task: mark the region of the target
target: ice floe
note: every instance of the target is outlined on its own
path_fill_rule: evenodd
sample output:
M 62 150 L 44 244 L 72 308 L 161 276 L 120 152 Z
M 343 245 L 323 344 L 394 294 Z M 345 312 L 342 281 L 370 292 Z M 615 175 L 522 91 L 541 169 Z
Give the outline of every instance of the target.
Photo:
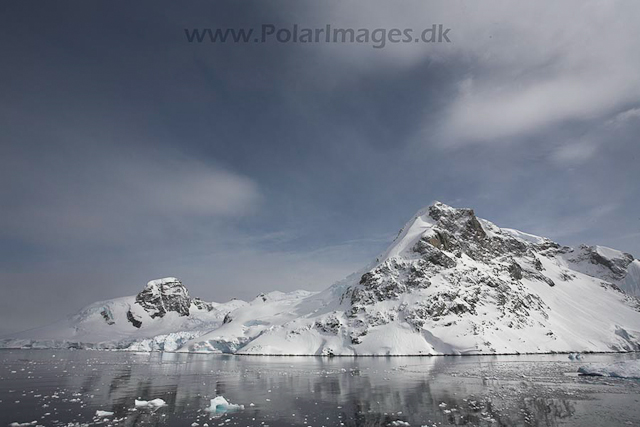
M 149 401 L 141 400 L 135 400 L 135 407 L 140 408 L 149 408 L 154 409 L 166 406 L 166 402 L 163 399 L 157 398 Z
M 608 364 L 601 363 L 599 364 L 593 364 L 582 366 L 578 369 L 579 374 L 589 376 L 602 376 L 624 378 L 629 378 L 640 379 L 640 360 L 632 360 L 630 361 L 619 362 Z
M 218 396 L 210 400 L 210 406 L 205 409 L 206 411 L 214 413 L 219 413 L 230 412 L 238 410 L 244 410 L 244 405 L 233 404 L 229 402 L 222 396 Z

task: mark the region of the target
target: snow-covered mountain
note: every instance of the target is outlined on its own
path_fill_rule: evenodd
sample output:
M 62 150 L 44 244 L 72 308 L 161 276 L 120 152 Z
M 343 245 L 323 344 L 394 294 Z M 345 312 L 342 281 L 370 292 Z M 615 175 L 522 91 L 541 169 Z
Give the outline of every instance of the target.
M 235 300 L 222 304 L 205 302 L 197 298 L 191 298 L 185 286 L 177 278 L 170 277 L 151 281 L 138 295 L 124 297 L 93 303 L 71 317 L 44 327 L 22 332 L 0 341 L 0 347 L 21 348 L 81 348 L 147 350 L 176 350 L 185 342 L 221 325 L 226 314 L 247 304 L 243 301 Z
M 548 239 L 498 226 L 476 217 L 472 209 L 456 209 L 438 202 L 417 213 L 383 254 L 365 268 L 319 293 L 303 291 L 261 294 L 251 302 L 234 301 L 224 304 L 208 303 L 189 297 L 186 289 L 175 277 L 152 281 L 139 295 L 93 304 L 62 324 L 29 331 L 0 343 L 6 347 L 78 347 L 252 354 L 341 355 L 395 355 L 476 354 L 599 351 L 640 351 L 640 269 L 640 262 L 628 254 L 600 246 L 581 246 L 575 249 L 560 245 Z

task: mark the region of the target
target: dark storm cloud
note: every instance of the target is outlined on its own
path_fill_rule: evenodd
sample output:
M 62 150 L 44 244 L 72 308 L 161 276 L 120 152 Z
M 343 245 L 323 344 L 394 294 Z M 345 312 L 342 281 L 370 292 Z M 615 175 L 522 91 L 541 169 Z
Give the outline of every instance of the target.
M 545 235 L 566 244 L 602 243 L 640 255 L 638 210 L 639 101 L 637 11 L 636 5 L 567 2 L 517 6 L 502 2 L 403 2 L 402 8 L 390 3 L 296 1 L 292 2 L 92 3 L 5 3 L 2 10 L 0 125 L 0 192 L 4 205 L 0 215 L 1 332 L 31 327 L 69 313 L 92 301 L 136 293 L 148 279 L 169 275 L 181 277 L 194 294 L 207 299 L 250 298 L 262 290 L 320 289 L 358 268 L 377 254 L 416 210 L 436 199 L 458 206 L 473 206 L 478 214 L 499 224 Z M 202 44 L 186 42 L 183 28 L 258 27 L 262 24 L 420 29 L 439 22 L 451 27 L 451 45 L 388 45 L 384 49 L 344 44 Z

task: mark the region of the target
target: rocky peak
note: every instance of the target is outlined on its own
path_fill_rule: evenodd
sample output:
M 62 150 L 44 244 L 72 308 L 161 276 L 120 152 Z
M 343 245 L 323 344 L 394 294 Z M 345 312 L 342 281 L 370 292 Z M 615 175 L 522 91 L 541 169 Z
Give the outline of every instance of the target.
M 438 202 L 420 211 L 401 233 L 382 261 L 361 276 L 357 284 L 348 288 L 342 296 L 352 304 L 348 314 L 352 323 L 379 324 L 389 322 L 390 318 L 377 316 L 376 303 L 403 299 L 403 295 L 424 293 L 426 297 L 418 304 L 404 306 L 397 315 L 414 320 L 416 324 L 427 321 L 436 321 L 452 313 L 457 316 L 474 315 L 477 304 L 495 303 L 499 312 L 515 325 L 522 326 L 530 322 L 528 315 L 534 311 L 544 318 L 547 310 L 539 297 L 526 291 L 521 281 L 526 278 L 543 282 L 554 287 L 554 282 L 538 270 L 538 255 L 546 256 L 549 251 L 559 251 L 559 245 L 545 239 L 501 229 L 488 221 L 477 218 L 472 209 L 456 208 Z
M 585 262 L 590 266 L 589 271 L 594 271 L 605 278 L 616 283 L 624 281 L 634 261 L 633 255 L 602 246 L 595 246 L 581 245 L 569 255 L 569 261 L 576 263 Z
M 613 277 L 617 279 L 624 277 L 628 266 L 635 258 L 630 254 L 608 249 L 600 246 L 591 246 L 581 245 L 580 249 L 586 253 L 590 262 L 597 265 L 601 265 L 609 269 Z
M 474 209 L 466 208 L 455 208 L 438 201 L 436 201 L 431 205 L 427 208 L 429 216 L 433 219 L 437 221 L 443 218 L 462 218 L 475 217 Z
M 453 234 L 461 236 L 463 239 L 480 240 L 487 238 L 487 234 L 476 216 L 473 209 L 465 208 L 454 208 L 439 202 L 437 202 L 429 207 L 428 212 L 430 217 L 436 221 L 436 227 Z
M 163 317 L 166 313 L 171 311 L 176 312 L 182 316 L 188 316 L 191 303 L 191 299 L 186 288 L 181 281 L 174 277 L 168 277 L 160 279 L 149 281 L 144 290 L 136 296 L 136 303 L 143 307 L 152 318 L 159 317 Z

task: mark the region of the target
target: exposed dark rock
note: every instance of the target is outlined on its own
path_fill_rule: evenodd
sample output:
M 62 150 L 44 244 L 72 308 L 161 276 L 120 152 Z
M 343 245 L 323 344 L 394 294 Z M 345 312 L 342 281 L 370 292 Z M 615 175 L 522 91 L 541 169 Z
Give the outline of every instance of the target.
M 609 269 L 614 277 L 617 279 L 623 278 L 626 273 L 628 265 L 635 259 L 631 254 L 625 253 L 623 254 L 623 258 L 607 258 L 598 253 L 595 247 L 590 247 L 582 245 L 580 248 L 584 250 L 588 254 L 590 263 L 601 265 Z
M 139 328 L 142 326 L 142 322 L 140 320 L 136 319 L 134 315 L 131 311 L 132 310 L 128 310 L 127 313 L 127 318 L 128 320 L 134 327 Z
M 411 288 L 428 288 L 431 284 L 427 277 L 427 274 L 424 268 L 420 268 L 423 266 L 416 266 L 412 265 L 409 269 L 410 274 L 407 280 L 407 286 Z
M 509 266 L 508 269 L 509 273 L 514 280 L 521 280 L 523 276 L 523 272 L 522 268 L 517 262 L 513 261 Z
M 223 320 L 223 324 L 225 324 L 229 323 L 233 320 L 230 312 L 226 314 Z
M 569 281 L 574 279 L 576 275 L 565 272 L 563 271 L 561 274 L 561 279 L 564 281 Z
M 199 309 L 203 310 L 212 311 L 214 307 L 213 308 L 213 304 L 204 301 L 199 298 L 192 298 L 192 303 Z
M 136 302 L 144 308 L 152 318 L 158 317 L 162 317 L 168 312 L 175 312 L 182 316 L 188 316 L 191 303 L 186 287 L 176 278 L 167 278 L 150 281 L 147 285 L 145 289 L 136 296 Z
M 360 285 L 365 285 L 371 282 L 374 277 L 374 273 L 372 272 L 367 272 L 362 275 L 359 282 Z
M 425 239 L 423 238 L 418 241 L 414 247 L 413 250 L 421 255 L 423 260 L 429 263 L 437 265 L 446 268 L 452 268 L 457 264 L 455 260 L 444 253 L 439 249 L 433 246 L 429 241 L 429 239 Z
M 321 320 L 317 320 L 315 323 L 315 328 L 323 332 L 335 335 L 337 334 L 342 324 L 338 318 L 334 315 L 331 315 Z
M 105 321 L 108 325 L 112 325 L 116 323 L 115 322 L 113 315 L 109 309 L 110 308 L 104 307 L 101 311 L 100 313 Z
M 485 239 L 487 235 L 472 209 L 454 209 L 440 203 L 437 203 L 429 208 L 429 216 L 433 219 L 437 221 L 441 228 L 450 232 L 453 231 L 461 234 L 464 240 L 478 240 Z M 446 233 L 441 236 L 436 235 L 436 238 L 442 237 L 446 237 Z M 444 245 L 444 241 L 440 242 Z
M 450 251 L 455 247 L 452 243 L 448 233 L 441 231 L 436 231 L 435 234 L 427 239 L 428 243 L 437 248 L 443 250 Z
M 533 265 L 535 269 L 539 271 L 543 271 L 544 269 L 544 268 L 541 262 L 538 258 L 534 258 Z
M 616 292 L 624 294 L 624 291 L 618 286 L 612 283 L 606 282 L 601 282 L 601 286 L 604 288 L 613 290 Z

